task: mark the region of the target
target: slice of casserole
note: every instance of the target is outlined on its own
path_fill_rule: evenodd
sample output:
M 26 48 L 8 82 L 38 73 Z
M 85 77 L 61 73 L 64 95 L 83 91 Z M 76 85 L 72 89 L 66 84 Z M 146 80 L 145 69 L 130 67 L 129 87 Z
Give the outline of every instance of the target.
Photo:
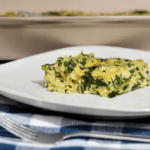
M 144 61 L 140 59 L 133 61 L 127 59 L 113 58 L 105 59 L 99 58 L 95 58 L 93 53 L 88 54 L 84 54 L 81 52 L 80 54 L 74 57 L 70 56 L 60 57 L 57 60 L 54 64 L 48 64 L 42 65 L 42 70 L 46 71 L 44 76 L 46 88 L 50 91 L 57 91 L 63 93 L 69 94 L 74 93 L 93 94 L 105 97 L 114 97 L 117 95 L 132 91 L 139 88 L 150 85 L 150 81 L 148 67 L 147 63 L 143 62 Z

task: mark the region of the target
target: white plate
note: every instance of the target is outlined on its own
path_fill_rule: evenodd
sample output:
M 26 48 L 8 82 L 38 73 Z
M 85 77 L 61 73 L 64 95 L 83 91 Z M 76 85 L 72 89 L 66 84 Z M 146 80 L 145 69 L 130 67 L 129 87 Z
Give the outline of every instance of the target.
M 131 60 L 142 59 L 150 66 L 150 52 L 148 52 L 137 50 L 121 48 L 117 47 L 99 46 L 79 46 L 77 47 L 70 47 L 52 51 L 25 58 L 8 63 L 0 65 L 0 94 L 18 101 L 24 103 L 35 106 L 51 110 L 88 115 L 103 116 L 128 117 L 133 116 L 139 116 L 150 115 L 150 87 L 146 87 L 124 94 L 118 96 L 114 98 L 99 97 L 95 95 L 77 94 L 63 94 L 55 92 L 49 92 L 44 86 L 44 76 L 45 72 L 41 70 L 41 65 L 49 63 L 54 63 L 58 57 L 67 55 L 77 56 L 83 49 L 84 53 L 88 53 L 93 52 L 96 57 L 104 58 L 117 57 L 131 59 Z

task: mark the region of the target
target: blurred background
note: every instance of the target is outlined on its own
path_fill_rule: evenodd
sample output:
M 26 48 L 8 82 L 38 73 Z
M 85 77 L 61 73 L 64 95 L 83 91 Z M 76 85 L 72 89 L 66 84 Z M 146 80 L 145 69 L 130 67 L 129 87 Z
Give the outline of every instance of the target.
M 43 0 L 45 1 L 37 0 L 0 0 L 0 13 L 2 13 L 6 11 L 18 11 L 22 10 L 27 11 L 43 12 L 52 11 L 59 11 L 64 9 L 67 10 L 82 11 L 87 12 L 104 13 L 108 13 L 121 12 L 137 10 L 149 10 L 150 12 L 150 1 L 148 0 Z
M 149 43 L 150 35 L 150 1 L 148 0 L 88 0 L 43 0 L 45 1 L 37 0 L 13 0 L 0 0 L 0 60 L 12 60 L 21 58 L 48 51 L 66 47 L 70 46 L 89 45 L 103 45 L 124 47 L 143 50 L 150 50 L 150 41 Z

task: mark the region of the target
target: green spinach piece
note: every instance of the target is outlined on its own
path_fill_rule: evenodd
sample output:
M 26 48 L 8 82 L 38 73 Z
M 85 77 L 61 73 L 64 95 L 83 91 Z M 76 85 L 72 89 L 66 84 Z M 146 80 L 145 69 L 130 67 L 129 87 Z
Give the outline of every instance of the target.
M 63 72 L 66 73 L 67 73 L 67 74 L 72 72 L 73 70 L 73 68 L 68 67 L 68 69 Z
M 102 62 L 107 60 L 108 59 L 104 59 L 100 58 L 100 59 Z
M 52 66 L 55 64 L 44 64 L 46 65 L 42 65 L 42 70 L 47 71 L 48 70 L 52 70 L 51 67 Z
M 87 88 L 90 88 L 91 84 L 94 84 L 94 80 L 93 77 L 92 77 L 90 72 L 85 72 L 85 74 L 86 75 L 82 76 L 83 81 L 84 79 L 84 83 L 85 83 Z
M 143 74 L 142 75 L 140 71 L 139 74 L 141 77 L 140 79 L 143 80 L 146 78 L 144 77 Z
M 125 91 L 128 87 L 128 85 L 124 86 L 123 90 Z
M 73 70 L 71 62 L 72 63 L 74 62 L 69 61 L 65 61 L 64 64 L 64 65 L 67 69 L 63 72 L 67 74 L 72 72 Z M 72 58 L 71 60 L 73 61 Z M 76 64 L 73 64 L 73 66 L 74 65 Z M 70 63 L 71 65 L 70 67 Z
M 103 86 L 107 87 L 108 85 L 101 79 L 96 79 L 94 82 L 95 85 L 99 86 Z
M 138 82 L 138 83 L 133 85 L 132 90 L 131 88 L 132 91 L 138 88 L 138 87 L 142 84 Z
M 86 58 L 83 58 L 81 62 L 79 63 L 82 64 L 84 66 L 86 63 Z
M 65 61 L 64 64 L 65 67 L 69 67 L 70 63 L 70 62 Z
M 68 90 L 69 89 L 65 89 L 65 93 L 67 94 Z
M 119 88 L 124 82 L 122 78 L 122 74 L 120 74 L 120 78 L 117 74 L 116 77 L 116 84 Z
M 59 67 L 62 63 L 63 57 L 59 57 L 57 60 L 58 64 Z
M 81 82 L 81 93 L 85 93 L 83 92 L 86 91 L 86 83 L 85 82 Z
M 125 62 L 131 61 L 132 60 L 126 59 L 125 58 Z
M 113 91 L 107 95 L 109 96 L 107 97 L 112 98 L 118 95 L 119 94 L 118 91 Z
M 128 67 L 134 66 L 134 64 L 128 63 L 128 65 L 127 63 Z
M 76 64 L 72 59 L 70 60 L 71 64 L 72 67 L 76 67 Z
M 133 73 L 132 74 L 136 71 L 133 69 L 129 71 L 131 72 L 129 73 Z
M 79 84 L 78 83 L 77 90 L 79 93 L 80 93 L 79 87 L 80 88 Z
M 98 91 L 96 91 L 96 95 L 100 96 L 100 92 Z

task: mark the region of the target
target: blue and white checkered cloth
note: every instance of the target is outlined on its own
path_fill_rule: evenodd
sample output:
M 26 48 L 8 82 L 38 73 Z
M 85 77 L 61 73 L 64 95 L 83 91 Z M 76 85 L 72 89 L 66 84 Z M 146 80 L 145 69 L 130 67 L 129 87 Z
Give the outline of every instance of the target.
M 127 134 L 150 135 L 150 118 L 147 117 L 146 121 L 141 123 L 137 122 L 139 123 L 131 122 L 135 120 L 130 120 L 130 122 L 123 122 L 119 121 L 115 122 L 111 120 L 112 121 L 104 121 L 100 119 L 96 122 L 89 122 L 78 120 L 69 119 L 61 116 L 54 116 L 54 114 L 50 114 L 46 111 L 42 111 L 38 108 L 34 108 L 34 107 L 19 103 L 10 99 L 0 95 L 0 113 L 2 113 L 6 116 L 14 120 L 19 123 L 34 129 L 45 132 L 50 133 L 57 133 L 59 132 L 68 133 L 80 131 L 85 131 L 90 132 L 94 131 L 101 132 L 122 133 Z M 19 138 L 9 132 L 0 126 L 0 150 L 53 150 L 57 149 L 61 150 L 65 149 L 66 150 L 100 150 L 98 149 L 105 150 L 150 150 L 150 143 L 131 142 L 123 141 L 109 140 L 89 138 L 73 138 L 65 140 L 61 142 L 57 145 L 51 146 L 46 146 L 34 145 L 24 142 Z

